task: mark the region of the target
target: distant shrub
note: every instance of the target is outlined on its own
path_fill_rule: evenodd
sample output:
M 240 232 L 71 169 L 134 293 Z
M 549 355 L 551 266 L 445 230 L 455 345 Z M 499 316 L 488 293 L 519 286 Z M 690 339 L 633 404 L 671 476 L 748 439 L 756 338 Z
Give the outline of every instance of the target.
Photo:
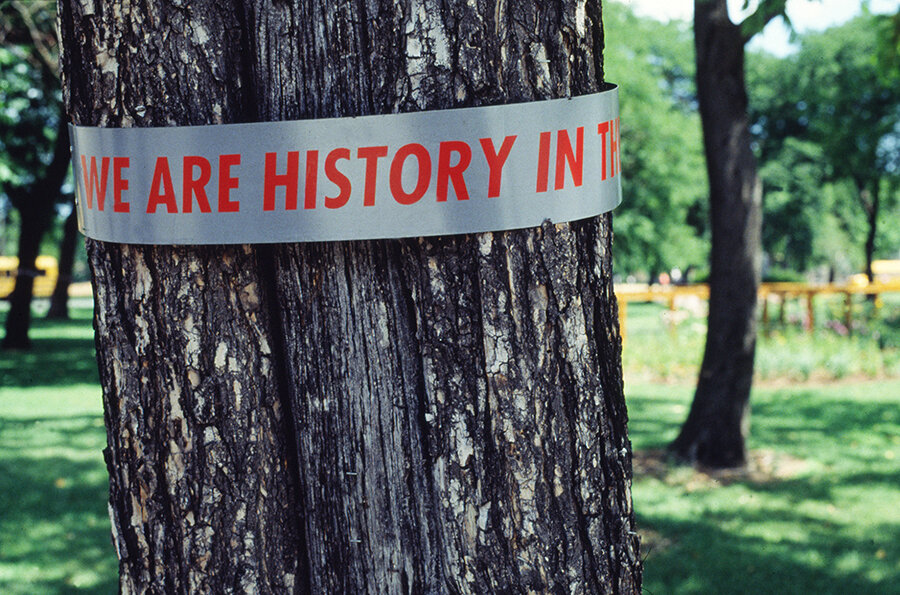
M 770 267 L 765 272 L 763 276 L 763 282 L 805 282 L 806 280 L 802 274 L 792 270 L 779 267 Z
M 894 315 L 884 317 L 877 325 L 874 334 L 881 349 L 900 349 L 900 313 Z
M 839 379 L 844 378 L 851 374 L 854 370 L 855 364 L 855 359 L 852 354 L 845 351 L 841 351 L 831 355 L 825 360 L 824 367 L 833 379 Z M 878 374 L 876 369 L 872 375 Z

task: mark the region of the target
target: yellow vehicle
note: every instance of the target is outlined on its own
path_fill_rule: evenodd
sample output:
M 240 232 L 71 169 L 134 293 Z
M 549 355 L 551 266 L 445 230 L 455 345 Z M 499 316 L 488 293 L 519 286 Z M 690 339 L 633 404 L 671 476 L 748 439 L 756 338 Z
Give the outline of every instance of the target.
M 872 263 L 872 271 L 875 283 L 891 283 L 900 281 L 900 260 L 874 260 Z M 855 287 L 865 287 L 869 285 L 868 277 L 863 273 L 859 273 L 849 277 L 848 284 Z
M 54 290 L 58 276 L 58 264 L 55 256 L 41 255 L 36 258 L 36 270 L 31 273 L 35 275 L 33 294 L 36 297 L 49 297 Z M 12 293 L 18 271 L 18 257 L 0 256 L 0 299 L 6 299 Z
M 872 270 L 876 280 L 886 282 L 896 280 L 900 280 L 900 260 L 876 260 L 872 262 Z

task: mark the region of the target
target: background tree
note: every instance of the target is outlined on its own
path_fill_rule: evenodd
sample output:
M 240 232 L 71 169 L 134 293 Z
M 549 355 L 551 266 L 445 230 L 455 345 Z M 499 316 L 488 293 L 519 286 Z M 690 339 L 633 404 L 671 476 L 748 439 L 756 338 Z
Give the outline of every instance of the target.
M 2 2 L 0 6 L 0 55 L 0 103 L 6 107 L 0 114 L 0 193 L 18 213 L 19 223 L 17 250 L 19 262 L 15 286 L 10 298 L 10 305 L 2 347 L 21 349 L 30 347 L 28 335 L 31 318 L 31 301 L 36 270 L 35 262 L 39 252 L 43 236 L 54 220 L 56 203 L 62 198 L 60 190 L 69 169 L 69 145 L 59 97 L 59 81 L 57 77 L 55 28 L 52 3 Z
M 890 31 L 891 17 L 866 14 L 841 26 L 800 37 L 800 51 L 783 59 L 754 55 L 754 68 L 750 69 L 753 129 L 766 185 L 764 244 L 775 260 L 804 271 L 810 264 L 827 263 L 831 269 L 845 273 L 870 269 L 879 236 L 879 221 L 891 221 L 891 210 L 897 202 L 892 186 L 900 174 L 900 90 L 890 68 L 890 53 L 884 49 L 876 56 L 880 38 L 872 32 Z M 888 257 L 900 248 L 887 231 L 881 253 Z
M 745 44 L 772 19 L 784 14 L 785 0 L 765 0 L 739 25 L 730 20 L 726 0 L 694 0 L 694 21 L 697 88 L 709 183 L 711 234 L 708 331 L 698 383 L 689 414 L 678 435 L 668 448 L 678 457 L 713 467 L 741 466 L 746 462 L 745 434 L 756 341 L 756 302 L 760 276 L 761 190 L 755 157 L 751 151 L 744 64 Z
M 889 18 L 866 14 L 839 27 L 832 28 L 823 33 L 805 36 L 797 60 L 796 89 L 798 120 L 805 129 L 801 134 L 821 146 L 830 179 L 849 183 L 866 220 L 866 233 L 862 242 L 866 275 L 873 280 L 871 265 L 876 247 L 879 220 L 886 201 L 894 198 L 888 191 L 888 177 L 900 175 L 900 78 L 893 80 L 882 71 L 874 57 L 878 51 L 877 37 L 871 33 L 878 28 L 878 22 Z
M 603 218 L 526 230 L 440 238 L 267 246 L 178 247 L 117 245 L 87 241 L 95 291 L 98 356 L 109 440 L 110 502 L 123 591 L 212 592 L 228 589 L 327 593 L 560 591 L 639 593 L 640 563 L 630 503 L 630 447 L 626 437 L 620 349 L 611 279 L 610 218 Z M 600 2 L 402 2 L 369 0 L 362 2 L 206 2 L 148 7 L 96 2 L 61 2 L 60 15 L 67 106 L 77 124 L 104 126 L 182 125 L 356 115 L 526 101 L 594 92 L 602 79 Z
M 700 123 L 697 111 L 691 33 L 685 24 L 677 22 L 662 23 L 637 17 L 628 6 L 609 2 L 604 16 L 609 40 L 605 61 L 608 77 L 620 85 L 621 135 L 629 141 L 622 144 L 623 189 L 624 201 L 614 214 L 616 234 L 615 267 L 617 274 L 645 273 L 652 279 L 660 272 L 674 268 L 705 267 L 708 253 L 706 195 Z
M 51 296 L 47 315 L 47 319 L 69 319 L 69 288 L 73 279 L 79 237 L 77 215 L 74 202 L 74 195 L 70 195 L 67 201 L 72 210 L 65 218 L 59 244 L 58 277 Z

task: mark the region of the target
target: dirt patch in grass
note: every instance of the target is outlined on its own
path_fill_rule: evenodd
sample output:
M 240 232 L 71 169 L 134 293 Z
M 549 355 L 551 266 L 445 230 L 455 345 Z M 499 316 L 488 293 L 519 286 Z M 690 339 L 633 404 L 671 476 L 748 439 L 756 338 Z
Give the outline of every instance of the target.
M 633 466 L 635 475 L 652 477 L 668 485 L 682 485 L 686 490 L 691 491 L 742 482 L 750 482 L 756 484 L 765 484 L 791 479 L 808 470 L 810 466 L 807 461 L 784 453 L 769 449 L 754 450 L 748 453 L 748 462 L 744 467 L 728 469 L 713 469 L 700 466 L 687 465 L 670 456 L 664 449 L 650 449 L 633 452 Z

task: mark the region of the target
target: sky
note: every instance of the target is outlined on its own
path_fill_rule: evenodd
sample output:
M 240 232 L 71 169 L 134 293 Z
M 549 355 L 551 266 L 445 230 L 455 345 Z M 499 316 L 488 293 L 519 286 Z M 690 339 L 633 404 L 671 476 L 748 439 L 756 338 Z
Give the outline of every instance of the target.
M 795 29 L 800 33 L 810 30 L 821 30 L 844 22 L 860 13 L 862 0 L 787 0 L 787 13 Z M 692 19 L 693 7 L 693 0 L 615 0 L 621 3 L 632 6 L 639 15 L 656 17 L 661 20 L 678 19 L 688 21 Z M 750 48 L 761 48 L 780 56 L 784 56 L 792 51 L 789 32 L 781 19 L 774 19 L 761 34 L 750 41 Z M 870 11 L 877 13 L 896 13 L 900 8 L 900 0 L 869 0 Z M 728 0 L 733 21 L 740 19 L 743 0 Z M 751 9 L 759 2 L 751 0 Z

